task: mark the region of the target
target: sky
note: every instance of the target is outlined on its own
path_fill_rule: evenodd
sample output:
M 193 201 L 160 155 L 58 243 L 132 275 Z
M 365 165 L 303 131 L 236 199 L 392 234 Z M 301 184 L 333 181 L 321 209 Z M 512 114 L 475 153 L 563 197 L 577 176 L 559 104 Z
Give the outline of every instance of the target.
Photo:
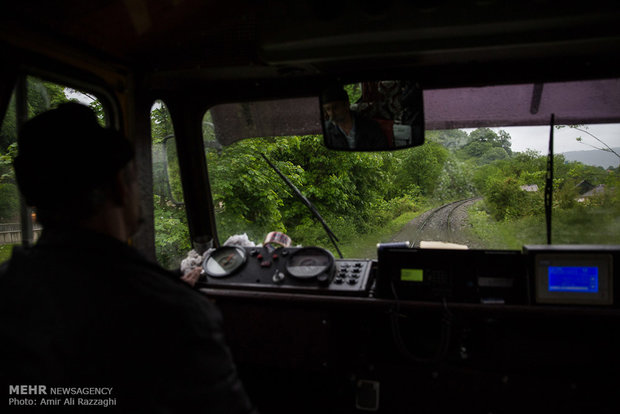
M 75 99 L 82 103 L 87 105 L 94 101 L 90 96 L 83 93 L 79 91 L 69 88 L 65 88 L 64 91 L 65 96 L 69 99 Z
M 548 153 L 549 131 L 549 126 L 534 126 L 530 127 L 515 127 L 491 128 L 495 131 L 502 129 L 509 133 L 511 137 L 512 147 L 513 152 L 522 152 L 528 149 L 532 149 L 544 154 Z M 566 127 L 559 129 L 555 129 L 554 136 L 554 152 L 557 153 L 571 151 L 586 151 L 595 149 L 585 144 L 592 145 L 598 147 L 602 147 L 602 145 L 589 135 L 570 128 Z M 588 125 L 586 130 L 597 137 L 608 145 L 613 148 L 620 147 L 620 124 L 598 124 L 594 125 Z M 581 137 L 583 143 L 577 142 L 576 137 Z M 475 129 L 464 129 L 469 133 Z

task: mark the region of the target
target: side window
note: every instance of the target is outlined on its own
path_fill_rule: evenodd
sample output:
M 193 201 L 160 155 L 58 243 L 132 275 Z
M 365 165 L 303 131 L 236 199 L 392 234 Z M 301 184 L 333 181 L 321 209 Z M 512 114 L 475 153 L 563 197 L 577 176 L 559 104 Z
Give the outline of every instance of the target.
M 186 212 L 183 197 L 176 146 L 173 124 L 168 109 L 163 101 L 157 100 L 151 108 L 151 125 L 152 145 L 154 222 L 156 254 L 158 262 L 166 268 L 179 268 L 181 260 L 185 258 L 191 247 Z
M 17 154 L 18 108 L 25 108 L 26 112 L 25 117 L 29 119 L 48 110 L 55 108 L 62 103 L 72 101 L 79 102 L 91 107 L 97 114 L 101 123 L 105 124 L 107 120 L 100 101 L 92 94 L 62 85 L 50 82 L 28 75 L 22 85 L 18 86 L 12 95 L 0 129 L 0 263 L 9 259 L 13 246 L 23 243 L 24 239 L 36 241 L 42 230 L 41 226 L 36 222 L 36 213 L 22 207 L 12 164 L 14 158 Z M 23 215 L 29 216 L 32 223 L 32 230 L 22 228 L 24 223 Z M 23 92 L 18 94 L 17 88 L 22 88 Z
M 16 98 L 15 93 L 13 93 L 5 116 L 0 131 L 0 264 L 9 258 L 14 245 L 21 243 L 20 208 L 20 204 L 19 193 L 16 185 L 12 163 L 14 158 L 17 154 L 17 131 Z

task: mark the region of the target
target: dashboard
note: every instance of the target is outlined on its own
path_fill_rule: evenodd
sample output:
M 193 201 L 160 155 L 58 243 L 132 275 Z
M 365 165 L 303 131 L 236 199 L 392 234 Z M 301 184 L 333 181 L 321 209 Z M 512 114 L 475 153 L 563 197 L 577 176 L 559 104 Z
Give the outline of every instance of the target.
M 336 259 L 328 250 L 317 247 L 283 247 L 275 248 L 269 244 L 263 247 L 249 247 L 227 246 L 221 247 L 206 255 L 203 262 L 204 275 L 199 281 L 199 286 L 211 288 L 254 289 L 278 292 L 292 292 L 349 295 L 361 296 L 368 295 L 372 261 L 365 259 Z
M 372 298 L 426 302 L 496 305 L 544 306 L 551 305 L 617 307 L 617 267 L 613 264 L 620 259 L 620 246 L 559 246 L 535 245 L 525 246 L 523 250 L 461 250 L 391 247 L 379 249 L 378 260 L 362 259 L 336 259 L 328 250 L 318 247 L 275 247 L 268 245 L 262 247 L 223 246 L 204 256 L 203 265 L 205 272 L 199 282 L 199 288 L 226 289 Z

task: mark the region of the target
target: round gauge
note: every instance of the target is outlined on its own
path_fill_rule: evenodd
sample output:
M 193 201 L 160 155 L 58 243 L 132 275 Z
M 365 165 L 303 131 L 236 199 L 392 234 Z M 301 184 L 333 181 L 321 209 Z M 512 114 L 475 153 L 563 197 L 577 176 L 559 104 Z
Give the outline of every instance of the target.
M 302 279 L 310 279 L 325 273 L 329 276 L 333 270 L 334 262 L 334 257 L 330 252 L 324 249 L 315 247 L 309 247 L 307 248 L 302 248 L 291 255 L 288 260 L 286 266 L 287 271 L 291 276 Z
M 216 249 L 212 252 L 204 259 L 203 266 L 204 271 L 211 277 L 225 277 L 233 273 L 241 267 L 246 261 L 246 253 L 244 249 L 232 246 L 225 246 Z

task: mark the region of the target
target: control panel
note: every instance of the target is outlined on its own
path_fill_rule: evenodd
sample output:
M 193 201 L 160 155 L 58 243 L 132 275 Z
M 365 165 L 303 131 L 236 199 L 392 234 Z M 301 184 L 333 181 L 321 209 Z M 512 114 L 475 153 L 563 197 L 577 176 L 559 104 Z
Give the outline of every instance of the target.
M 620 295 L 617 279 L 619 274 L 618 265 L 614 266 L 620 259 L 620 246 L 574 245 L 527 245 L 522 251 L 500 250 L 459 250 L 404 248 L 386 248 L 378 250 L 377 296 L 381 297 L 425 301 L 447 301 L 465 303 L 526 305 L 577 305 L 618 307 L 617 299 Z
M 618 269 L 614 264 L 620 257 L 620 246 L 564 246 L 530 245 L 523 247 L 529 262 L 528 268 L 531 280 L 530 289 L 533 301 L 537 304 L 572 305 L 605 306 L 612 306 L 617 303 L 614 298 L 618 298 L 618 286 L 613 283 L 618 276 Z
M 397 297 L 401 299 L 428 301 L 438 301 L 445 300 L 464 303 L 497 304 L 526 304 L 528 300 L 525 260 L 520 251 L 462 250 L 403 248 L 387 248 L 379 250 L 379 273 L 377 277 L 377 292 L 380 297 Z
M 329 251 L 318 247 L 282 247 L 278 248 L 268 245 L 264 247 L 248 247 L 226 246 L 216 249 L 205 256 L 203 263 L 204 274 L 199 281 L 201 287 L 220 288 L 256 289 L 285 292 L 317 293 L 361 296 L 367 294 L 370 279 L 372 260 L 342 259 L 335 259 Z

